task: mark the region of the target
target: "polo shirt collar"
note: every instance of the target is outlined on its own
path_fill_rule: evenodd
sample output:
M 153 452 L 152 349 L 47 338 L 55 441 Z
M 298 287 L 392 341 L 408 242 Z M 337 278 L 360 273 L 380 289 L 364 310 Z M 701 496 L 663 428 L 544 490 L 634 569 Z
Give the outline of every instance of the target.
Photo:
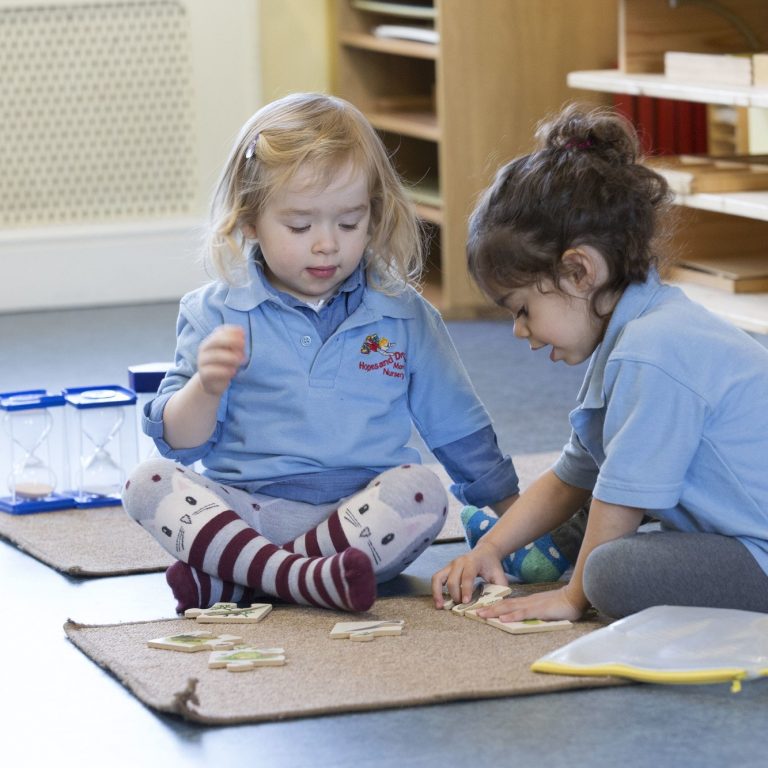
M 265 280 L 260 262 L 258 261 L 259 251 L 255 248 L 249 257 L 247 267 L 247 279 L 244 283 L 231 286 L 224 301 L 227 307 L 234 310 L 247 312 L 254 309 L 267 300 L 275 299 L 277 295 Z M 370 321 L 385 316 L 403 318 L 415 317 L 415 292 L 408 287 L 404 292 L 396 296 L 389 296 L 377 290 L 366 289 L 359 310 L 365 314 Z M 357 270 L 343 283 L 340 291 L 353 290 L 366 279 L 364 263 L 361 263 Z
M 641 316 L 653 301 L 662 285 L 658 274 L 654 269 L 644 283 L 632 283 L 625 290 L 615 307 L 601 343 L 592 354 L 585 377 L 578 395 L 578 400 L 584 408 L 602 408 L 604 404 L 604 384 L 605 369 L 609 358 L 620 338 L 626 325 L 631 321 Z

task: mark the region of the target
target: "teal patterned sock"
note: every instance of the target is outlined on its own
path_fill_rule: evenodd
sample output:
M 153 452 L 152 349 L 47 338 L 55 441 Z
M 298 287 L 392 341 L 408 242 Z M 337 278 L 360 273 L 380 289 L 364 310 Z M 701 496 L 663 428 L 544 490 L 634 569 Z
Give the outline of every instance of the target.
M 505 557 L 501 562 L 504 572 L 523 583 L 539 583 L 557 581 L 560 577 L 572 564 L 557 547 L 550 534 L 546 534 L 535 541 Z M 474 506 L 466 506 L 461 513 L 461 518 L 465 531 L 465 537 L 470 548 L 474 547 L 482 536 L 496 524 L 498 518 Z

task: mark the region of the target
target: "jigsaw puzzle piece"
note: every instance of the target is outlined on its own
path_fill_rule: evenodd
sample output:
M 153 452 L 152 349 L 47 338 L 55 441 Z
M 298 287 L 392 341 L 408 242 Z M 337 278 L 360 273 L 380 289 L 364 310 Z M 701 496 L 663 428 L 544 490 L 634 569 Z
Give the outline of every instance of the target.
M 199 623 L 256 623 L 262 620 L 272 609 L 272 605 L 264 603 L 254 603 L 247 607 L 238 607 L 237 603 L 225 602 L 219 602 L 205 609 L 197 608 L 187 609 L 184 614 L 186 618 L 194 619 Z
M 368 641 L 380 636 L 401 635 L 405 620 L 390 620 L 385 621 L 340 622 L 336 623 L 330 632 L 331 639 L 348 639 L 360 642 Z
M 233 649 L 237 645 L 242 643 L 243 638 L 239 636 L 230 634 L 216 635 L 209 631 L 202 630 L 156 638 L 146 642 L 149 648 L 186 652 L 191 652 Z
M 480 594 L 477 598 L 473 598 L 470 602 L 455 605 L 451 608 L 452 612 L 463 615 L 469 610 L 476 610 L 484 607 L 488 607 L 502 600 L 512 592 L 509 586 L 491 584 L 487 583 L 482 586 Z
M 261 648 L 242 645 L 231 650 L 215 651 L 210 654 L 208 664 L 210 669 L 224 668 L 228 671 L 235 672 L 249 671 L 263 666 L 283 666 L 286 662 L 285 652 L 283 648 Z

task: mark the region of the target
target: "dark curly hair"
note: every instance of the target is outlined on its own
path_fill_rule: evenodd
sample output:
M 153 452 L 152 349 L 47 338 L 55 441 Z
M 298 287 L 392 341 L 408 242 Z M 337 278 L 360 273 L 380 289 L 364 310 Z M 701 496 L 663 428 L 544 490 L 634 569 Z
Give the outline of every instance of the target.
M 607 108 L 590 108 L 571 103 L 554 118 L 541 122 L 535 134 L 539 148 L 504 165 L 481 197 L 470 219 L 467 249 L 469 273 L 490 298 L 497 298 L 510 289 L 550 281 L 556 288 L 567 274 L 561 257 L 567 250 L 588 244 L 603 254 L 610 276 L 591 298 L 593 312 L 603 294 L 623 291 L 631 283 L 644 281 L 652 268 L 662 269 L 661 249 L 657 247 L 670 220 L 667 216 L 672 198 L 666 179 L 643 165 L 637 133 L 629 121 Z

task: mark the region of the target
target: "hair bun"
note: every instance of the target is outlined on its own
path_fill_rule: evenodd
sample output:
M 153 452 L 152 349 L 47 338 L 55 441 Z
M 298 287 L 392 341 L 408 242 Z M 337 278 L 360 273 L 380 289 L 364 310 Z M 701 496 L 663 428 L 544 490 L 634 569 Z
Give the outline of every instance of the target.
M 592 155 L 596 154 L 612 164 L 629 165 L 638 162 L 640 149 L 635 130 L 631 123 L 624 117 L 606 108 L 590 108 L 573 104 L 565 108 L 557 117 L 541 122 L 535 134 L 541 148 L 555 151 L 570 152 L 588 152 Z

